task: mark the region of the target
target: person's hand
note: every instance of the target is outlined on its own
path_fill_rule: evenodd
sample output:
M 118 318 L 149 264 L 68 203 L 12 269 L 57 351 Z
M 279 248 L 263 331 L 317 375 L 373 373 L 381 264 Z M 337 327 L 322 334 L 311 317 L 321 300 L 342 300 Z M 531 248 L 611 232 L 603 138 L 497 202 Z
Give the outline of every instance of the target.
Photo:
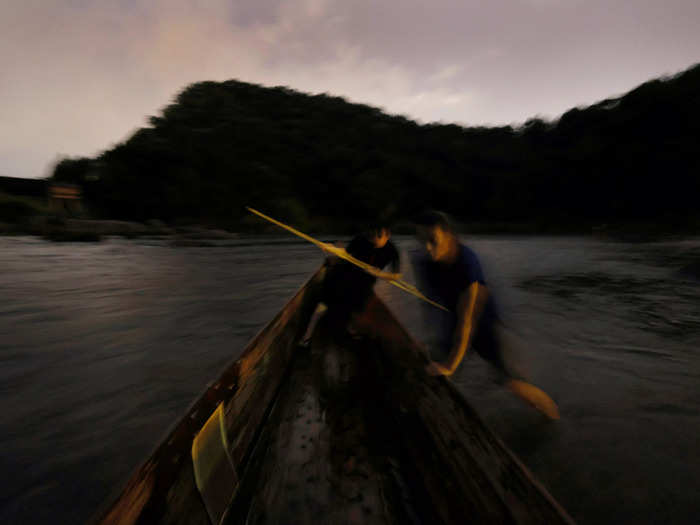
M 343 247 L 336 246 L 330 243 L 320 243 L 321 249 L 326 253 L 330 255 L 334 255 L 340 257 L 346 253 Z
M 438 362 L 432 361 L 426 365 L 425 369 L 428 374 L 432 376 L 439 376 L 441 375 L 449 377 L 452 373 L 447 367 Z
M 386 280 L 396 280 L 401 278 L 401 274 L 397 273 L 386 272 L 376 269 L 372 269 L 368 271 L 372 275 L 378 278 Z
M 378 278 L 382 278 L 383 272 L 375 267 L 374 266 L 370 266 L 365 268 L 365 271 L 371 275 Z

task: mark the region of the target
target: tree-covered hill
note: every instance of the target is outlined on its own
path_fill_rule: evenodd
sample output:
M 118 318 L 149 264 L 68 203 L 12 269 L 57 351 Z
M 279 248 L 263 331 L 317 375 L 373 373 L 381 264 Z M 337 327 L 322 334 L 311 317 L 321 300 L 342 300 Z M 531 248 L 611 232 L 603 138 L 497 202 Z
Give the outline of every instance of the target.
M 342 229 L 389 209 L 404 218 L 424 206 L 440 208 L 465 221 L 536 224 L 543 230 L 565 230 L 598 224 L 652 221 L 687 229 L 700 215 L 696 202 L 700 187 L 700 159 L 696 151 L 700 130 L 700 65 L 678 75 L 645 83 L 622 97 L 605 100 L 590 107 L 572 109 L 553 122 L 532 119 L 519 127 L 470 128 L 439 124 L 420 125 L 403 117 L 387 115 L 378 109 L 326 95 L 311 96 L 283 87 L 269 88 L 236 81 L 196 83 L 186 88 L 162 113 L 124 142 L 94 159 L 65 159 L 56 166 L 54 178 L 81 183 L 92 212 L 108 218 L 142 220 L 193 221 L 231 228 L 246 227 L 245 205 L 253 206 L 303 227 Z

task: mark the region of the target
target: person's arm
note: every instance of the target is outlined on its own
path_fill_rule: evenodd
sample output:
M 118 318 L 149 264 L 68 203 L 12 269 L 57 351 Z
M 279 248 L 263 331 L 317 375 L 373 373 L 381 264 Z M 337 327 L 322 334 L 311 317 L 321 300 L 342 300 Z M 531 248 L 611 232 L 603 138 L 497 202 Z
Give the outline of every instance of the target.
M 320 246 L 324 252 L 332 256 L 341 257 L 348 254 L 348 253 L 344 247 L 340 245 L 336 245 L 329 243 L 320 243 Z
M 383 279 L 392 280 L 396 280 L 401 278 L 400 267 L 400 260 L 399 253 L 395 246 L 394 246 L 392 242 L 391 247 L 392 252 L 391 254 L 391 258 L 388 264 L 390 265 L 392 271 L 383 271 L 383 269 L 379 269 L 376 271 L 369 272 L 374 276 Z
M 382 270 L 376 269 L 378 270 L 368 270 L 368 273 L 376 277 L 381 279 L 394 280 L 400 279 L 401 275 L 400 273 L 388 272 Z
M 486 286 L 475 281 L 459 296 L 457 311 L 457 322 L 452 349 L 446 361 L 442 363 L 436 362 L 429 363 L 426 369 L 430 375 L 452 375 L 457 369 L 464 357 L 475 332 L 478 321 L 488 296 L 488 290 Z
M 334 244 L 322 242 L 320 246 L 322 249 L 329 257 L 331 264 L 337 263 L 348 255 L 352 256 L 356 256 L 356 254 L 360 241 L 359 237 L 354 237 L 346 247 L 343 242 L 337 242 Z

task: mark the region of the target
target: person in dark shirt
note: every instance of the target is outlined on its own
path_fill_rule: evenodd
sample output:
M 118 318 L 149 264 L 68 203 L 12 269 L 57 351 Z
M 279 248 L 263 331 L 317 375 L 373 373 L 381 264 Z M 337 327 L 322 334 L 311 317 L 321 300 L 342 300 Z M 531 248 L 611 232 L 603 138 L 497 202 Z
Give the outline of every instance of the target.
M 362 311 L 371 294 L 377 278 L 390 279 L 396 279 L 400 277 L 400 262 L 399 253 L 394 243 L 390 240 L 391 234 L 389 227 L 384 224 L 370 228 L 367 232 L 354 237 L 344 249 L 329 245 L 326 251 L 337 255 L 339 251 L 343 251 L 357 259 L 372 266 L 367 271 L 343 259 L 335 261 L 330 267 L 324 283 L 323 296 L 322 300 L 328 308 L 330 314 L 340 323 L 346 323 L 354 313 Z M 389 265 L 391 271 L 387 272 L 382 270 Z
M 416 221 L 418 239 L 426 252 L 413 260 L 417 281 L 425 295 L 446 307 L 449 313 L 433 308 L 428 313 L 430 326 L 438 332 L 437 344 L 430 348 L 430 361 L 425 370 L 431 375 L 450 376 L 455 373 L 470 347 L 500 371 L 507 387 L 514 393 L 552 419 L 559 419 L 558 407 L 543 391 L 527 382 L 503 351 L 501 340 L 502 327 L 494 299 L 487 286 L 478 257 L 470 248 L 460 243 L 445 215 L 439 212 L 432 211 L 422 214 Z

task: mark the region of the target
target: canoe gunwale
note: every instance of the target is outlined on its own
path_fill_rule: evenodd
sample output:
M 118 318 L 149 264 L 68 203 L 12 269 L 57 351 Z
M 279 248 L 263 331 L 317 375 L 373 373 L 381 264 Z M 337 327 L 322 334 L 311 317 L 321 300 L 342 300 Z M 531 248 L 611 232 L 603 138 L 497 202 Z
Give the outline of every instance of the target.
M 192 402 L 179 420 L 170 426 L 147 459 L 132 471 L 128 478 L 105 501 L 88 522 L 92 524 L 121 524 L 164 522 L 162 518 L 166 513 L 164 506 L 169 490 L 186 462 L 191 464 L 190 451 L 194 437 L 220 403 L 229 404 L 242 389 L 249 378 L 246 373 L 255 370 L 274 339 L 266 345 L 261 345 L 269 335 L 277 329 L 283 332 L 295 314 L 310 318 L 320 296 L 319 286 L 325 275 L 327 265 L 322 265 L 295 293 L 284 306 L 250 341 L 239 356 L 228 363 L 217 380 L 208 383 L 202 393 Z M 248 460 L 261 428 L 256 428 L 244 453 L 235 466 L 237 471 L 245 467 L 243 463 Z M 257 426 L 262 427 L 271 409 L 271 403 L 260 409 L 263 413 Z M 206 514 L 203 501 L 197 490 L 202 513 Z M 274 387 L 274 397 L 278 394 L 282 381 Z M 303 332 L 295 334 L 294 340 L 300 338 Z M 291 354 L 284 365 L 288 367 Z M 191 480 L 194 485 L 194 473 Z

